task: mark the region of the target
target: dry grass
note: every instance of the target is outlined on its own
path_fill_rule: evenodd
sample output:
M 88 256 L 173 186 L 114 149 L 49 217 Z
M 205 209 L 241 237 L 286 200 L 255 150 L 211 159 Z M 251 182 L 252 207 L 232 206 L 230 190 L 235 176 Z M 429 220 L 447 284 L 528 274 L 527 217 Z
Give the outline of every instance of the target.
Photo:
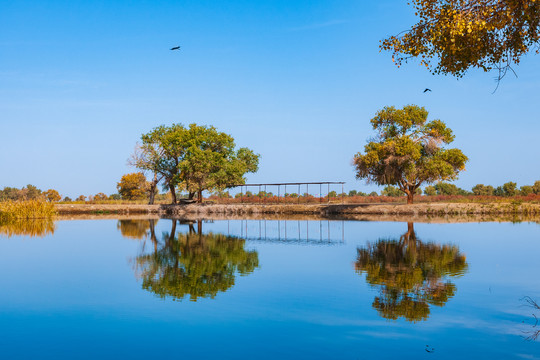
M 27 201 L 10 201 L 0 202 L 0 221 L 4 222 L 19 219 L 51 219 L 56 213 L 55 206 L 51 203 L 33 200 Z

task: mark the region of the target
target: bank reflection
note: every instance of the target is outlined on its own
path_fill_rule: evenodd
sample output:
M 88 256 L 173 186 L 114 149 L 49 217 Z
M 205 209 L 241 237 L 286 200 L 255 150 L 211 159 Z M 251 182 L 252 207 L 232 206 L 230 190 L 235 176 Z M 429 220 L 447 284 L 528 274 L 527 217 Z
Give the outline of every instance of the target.
M 4 221 L 0 221 L 0 236 L 7 236 L 5 237 L 18 236 L 42 237 L 54 234 L 55 229 L 55 225 L 53 219 L 14 219 L 12 220 Z
M 443 245 L 430 242 L 423 242 L 416 236 L 413 223 L 408 223 L 408 231 L 398 239 L 381 239 L 364 247 L 357 249 L 356 271 L 360 274 L 366 274 L 366 281 L 374 288 L 379 289 L 379 295 L 375 297 L 372 305 L 383 318 L 395 320 L 401 317 L 412 322 L 427 320 L 430 313 L 430 305 L 443 306 L 455 295 L 457 288 L 449 279 L 461 276 L 467 271 L 468 266 L 465 255 L 461 253 L 456 245 L 445 244 Z
M 234 286 L 237 275 L 243 276 L 252 273 L 259 265 L 258 254 L 255 250 L 245 250 L 245 240 L 240 238 L 218 234 L 202 232 L 202 220 L 196 223 L 188 222 L 189 231 L 185 233 L 177 232 L 178 220 L 171 220 L 171 231 L 162 233 L 159 240 L 154 229 L 155 221 L 151 220 L 141 225 L 139 230 L 148 225 L 147 234 L 153 246 L 150 251 L 143 252 L 136 257 L 135 262 L 137 276 L 142 280 L 142 288 L 162 298 L 171 298 L 177 301 L 188 297 L 192 301 L 196 301 L 200 298 L 213 298 L 220 292 L 225 292 Z M 119 225 L 120 229 L 134 229 L 131 224 L 123 227 Z M 137 234 L 144 233 L 140 230 Z

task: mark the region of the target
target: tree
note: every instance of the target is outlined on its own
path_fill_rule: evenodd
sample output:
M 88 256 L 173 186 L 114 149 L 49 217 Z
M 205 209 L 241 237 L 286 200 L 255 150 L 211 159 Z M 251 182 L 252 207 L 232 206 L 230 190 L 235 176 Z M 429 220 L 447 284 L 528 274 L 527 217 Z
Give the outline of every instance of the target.
M 532 187 L 532 191 L 533 193 L 538 195 L 539 193 L 540 195 L 540 179 L 539 181 L 535 181 L 534 185 Z
M 86 200 L 86 196 L 83 195 L 79 195 L 76 199 L 76 201 L 80 201 L 85 202 Z
M 103 201 L 108 199 L 108 196 L 105 194 L 101 192 L 93 196 L 93 201 Z
M 454 1 L 440 0 L 411 0 L 419 20 L 411 29 L 396 36 L 392 36 L 382 41 L 380 49 L 393 51 L 392 59 L 399 67 L 411 58 L 421 58 L 420 63 L 428 68 L 434 74 L 449 74 L 461 78 L 469 68 L 479 68 L 487 72 L 494 69 L 498 69 L 498 80 L 502 79 L 513 64 L 519 64 L 521 57 L 534 48 L 538 54 L 540 38 L 540 3 L 536 0 L 458 0 Z M 430 65 L 433 58 L 439 62 L 434 66 Z
M 220 292 L 225 292 L 235 284 L 236 273 L 242 276 L 250 274 L 259 266 L 258 253 L 253 250 L 244 250 L 245 240 L 220 234 L 202 234 L 202 221 L 199 221 L 197 232 L 191 225 L 189 233 L 176 233 L 176 220 L 172 220 L 172 228 L 170 233 L 164 233 L 162 241 L 158 243 L 151 223 L 150 235 L 154 244 L 154 251 L 148 254 L 141 254 L 135 259 L 138 275 L 142 280 L 142 287 L 162 298 L 169 297 L 180 300 L 188 296 L 192 302 L 199 298 L 214 297 Z
M 464 170 L 467 157 L 458 149 L 444 149 L 442 145 L 451 143 L 454 139 L 453 131 L 440 120 L 434 120 L 427 122 L 428 113 L 424 108 L 413 105 L 409 105 L 400 110 L 390 107 L 386 107 L 378 112 L 371 122 L 373 129 L 377 131 L 377 136 L 364 147 L 365 154 L 357 153 L 354 158 L 357 179 L 366 179 L 368 183 L 375 183 L 381 185 L 394 185 L 407 195 L 407 203 L 412 205 L 415 192 L 422 184 L 445 180 L 452 180 L 456 179 L 460 171 Z
M 348 196 L 352 197 L 353 196 L 357 196 L 358 192 L 357 190 L 351 190 L 350 192 L 349 190 Z
M 67 202 L 71 202 L 73 200 L 69 197 L 67 196 L 61 201 Z
M 117 184 L 117 188 L 120 195 L 122 199 L 131 200 L 145 199 L 149 186 L 146 178 L 142 172 L 137 173 L 131 173 L 123 175 L 121 179 Z
M 435 187 L 433 186 L 426 186 L 424 190 L 424 194 L 429 196 L 433 196 L 437 195 L 437 191 Z
M 492 196 L 494 192 L 495 189 L 490 185 L 486 186 L 482 184 L 476 184 L 472 189 L 473 194 L 479 196 Z
M 51 189 L 46 190 L 43 194 L 47 200 L 47 201 L 52 202 L 56 202 L 61 200 L 61 197 L 57 190 Z
M 360 274 L 366 273 L 366 281 L 374 288 L 379 289 L 379 296 L 375 297 L 372 305 L 383 318 L 395 320 L 402 316 L 408 321 L 414 322 L 427 319 L 430 312 L 429 305 L 444 306 L 456 291 L 456 287 L 448 278 L 461 276 L 466 272 L 468 267 L 465 255 L 461 254 L 458 247 L 454 245 L 444 245 L 433 243 L 425 243 L 418 239 L 414 231 L 414 223 L 408 223 L 408 231 L 398 239 L 382 239 L 357 249 L 356 271 Z
M 0 201 L 4 201 L 9 200 L 14 201 L 19 199 L 20 194 L 20 190 L 16 188 L 8 187 L 4 187 L 4 188 L 0 193 Z
M 36 186 L 29 184 L 27 186 L 22 188 L 19 192 L 19 196 L 18 199 L 25 200 L 36 200 L 42 198 L 42 190 L 38 189 Z
M 259 156 L 249 149 L 245 148 L 235 149 L 234 139 L 230 135 L 217 131 L 213 126 L 200 126 L 192 123 L 187 128 L 180 124 L 174 124 L 169 127 L 161 126 L 142 136 L 142 143 L 136 150 L 131 162 L 140 169 L 150 171 L 162 177 L 171 193 L 173 203 L 176 203 L 176 187 L 188 192 L 190 200 L 198 193 L 198 201 L 202 202 L 202 192 L 206 190 L 211 191 L 221 190 L 232 185 L 239 185 L 245 183 L 244 175 L 249 172 L 254 172 L 258 170 L 258 162 Z
M 504 184 L 503 183 L 502 189 L 503 187 L 504 196 L 508 196 L 508 197 L 517 195 L 518 190 L 517 189 L 517 184 L 514 182 L 508 182 Z
M 402 191 L 398 188 L 396 187 L 391 185 L 387 185 L 381 192 L 381 196 L 397 197 L 402 196 L 404 195 Z
M 434 187 L 438 195 L 468 195 L 469 193 L 465 190 L 458 187 L 456 185 L 442 182 L 438 182 Z
M 172 203 L 176 204 L 176 187 L 179 181 L 179 164 L 183 155 L 182 150 L 175 142 L 176 134 L 183 131 L 183 126 L 178 124 L 174 124 L 168 127 L 164 125 L 158 126 L 148 133 L 141 136 L 142 143 L 137 145 L 134 153 L 128 163 L 144 171 L 150 171 L 153 175 L 153 180 L 150 184 L 150 193 L 149 204 L 153 204 L 157 186 L 160 181 L 164 181 L 166 186 L 170 191 Z
M 259 155 L 247 148 L 241 148 L 236 151 L 233 137 L 217 130 L 211 126 L 199 126 L 195 124 L 190 124 L 189 128 L 185 129 L 180 143 L 185 149 L 185 155 L 180 165 L 180 178 L 182 187 L 191 194 L 198 193 L 198 202 L 202 202 L 202 192 L 206 190 L 212 191 L 226 188 L 233 185 L 240 185 L 245 183 L 244 174 L 258 171 Z
M 526 185 L 521 187 L 519 193 L 523 196 L 527 196 L 533 193 L 533 187 L 531 186 Z

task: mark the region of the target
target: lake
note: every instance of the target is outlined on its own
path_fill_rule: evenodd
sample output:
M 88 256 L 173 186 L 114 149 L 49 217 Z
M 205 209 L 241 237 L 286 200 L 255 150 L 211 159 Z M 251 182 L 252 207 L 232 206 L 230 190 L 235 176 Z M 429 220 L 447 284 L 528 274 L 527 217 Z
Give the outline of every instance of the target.
M 63 220 L 55 222 L 24 222 L 0 225 L 0 359 L 147 359 L 151 358 L 272 359 L 448 359 L 463 358 L 486 359 L 540 359 L 539 310 L 530 305 L 540 299 L 540 225 L 536 223 L 422 223 L 327 220 L 227 220 L 201 221 L 158 219 L 108 219 L 104 220 Z

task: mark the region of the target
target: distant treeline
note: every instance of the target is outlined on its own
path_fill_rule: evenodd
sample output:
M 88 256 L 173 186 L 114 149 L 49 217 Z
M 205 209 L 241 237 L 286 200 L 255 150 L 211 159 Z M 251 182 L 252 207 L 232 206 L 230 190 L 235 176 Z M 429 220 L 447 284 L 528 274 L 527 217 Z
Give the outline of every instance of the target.
M 63 197 L 57 190 L 51 189 L 44 191 L 30 184 L 20 189 L 12 187 L 4 187 L 0 192 L 0 201 L 17 201 L 38 200 L 52 202 L 96 202 L 110 200 L 124 200 L 126 198 L 117 193 L 109 195 L 102 192 L 92 195 L 85 196 L 80 194 L 77 198 L 73 199 L 67 196 Z M 156 194 L 156 200 L 161 200 L 165 201 L 169 199 L 166 194 Z
M 146 183 L 134 187 L 141 187 L 137 197 L 133 196 L 133 189 L 126 190 L 126 186 L 121 182 L 117 184 L 120 193 L 108 195 L 101 192 L 90 196 L 81 195 L 74 199 L 67 196 L 62 198 L 57 190 L 51 189 L 44 191 L 30 184 L 20 189 L 5 186 L 0 192 L 0 201 L 14 201 L 37 200 L 52 202 L 97 202 L 135 200 L 148 200 L 148 194 Z M 477 184 L 470 191 L 460 188 L 453 184 L 443 182 L 428 186 L 423 189 L 417 189 L 416 195 L 436 196 L 440 195 L 451 196 L 491 196 L 506 197 L 519 196 L 540 195 L 540 179 L 532 185 L 525 185 L 518 188 L 516 182 L 508 182 L 500 186 L 495 187 L 490 185 Z M 324 198 L 359 197 L 374 197 L 378 196 L 393 197 L 401 197 L 407 195 L 398 188 L 390 185 L 383 188 L 380 194 L 374 191 L 368 193 L 356 190 L 352 190 L 347 193 L 340 193 L 332 191 L 325 195 L 320 195 Z M 227 191 L 217 191 L 209 194 L 208 199 L 238 199 L 242 197 L 247 198 L 275 198 L 275 193 L 262 191 L 255 193 L 248 191 L 241 193 L 237 193 L 233 196 Z M 280 197 L 289 198 L 319 199 L 317 195 L 310 194 L 284 193 Z M 156 194 L 154 199 L 158 202 L 165 202 L 170 201 L 170 194 Z M 184 193 L 177 193 L 178 198 L 188 197 Z
M 460 188 L 453 184 L 441 182 L 424 188 L 423 193 L 419 188 L 416 193 L 430 196 L 441 195 L 456 195 L 467 196 L 471 195 L 482 196 L 498 196 L 502 197 L 521 196 L 527 196 L 533 194 L 540 195 L 540 179 L 532 185 L 525 185 L 518 188 L 516 182 L 508 182 L 500 186 L 495 187 L 490 185 L 478 184 L 473 187 L 470 191 Z M 381 192 L 381 196 L 404 196 L 405 194 L 396 187 L 392 186 L 386 186 Z M 354 190 L 348 193 L 351 196 L 366 195 L 360 192 Z

